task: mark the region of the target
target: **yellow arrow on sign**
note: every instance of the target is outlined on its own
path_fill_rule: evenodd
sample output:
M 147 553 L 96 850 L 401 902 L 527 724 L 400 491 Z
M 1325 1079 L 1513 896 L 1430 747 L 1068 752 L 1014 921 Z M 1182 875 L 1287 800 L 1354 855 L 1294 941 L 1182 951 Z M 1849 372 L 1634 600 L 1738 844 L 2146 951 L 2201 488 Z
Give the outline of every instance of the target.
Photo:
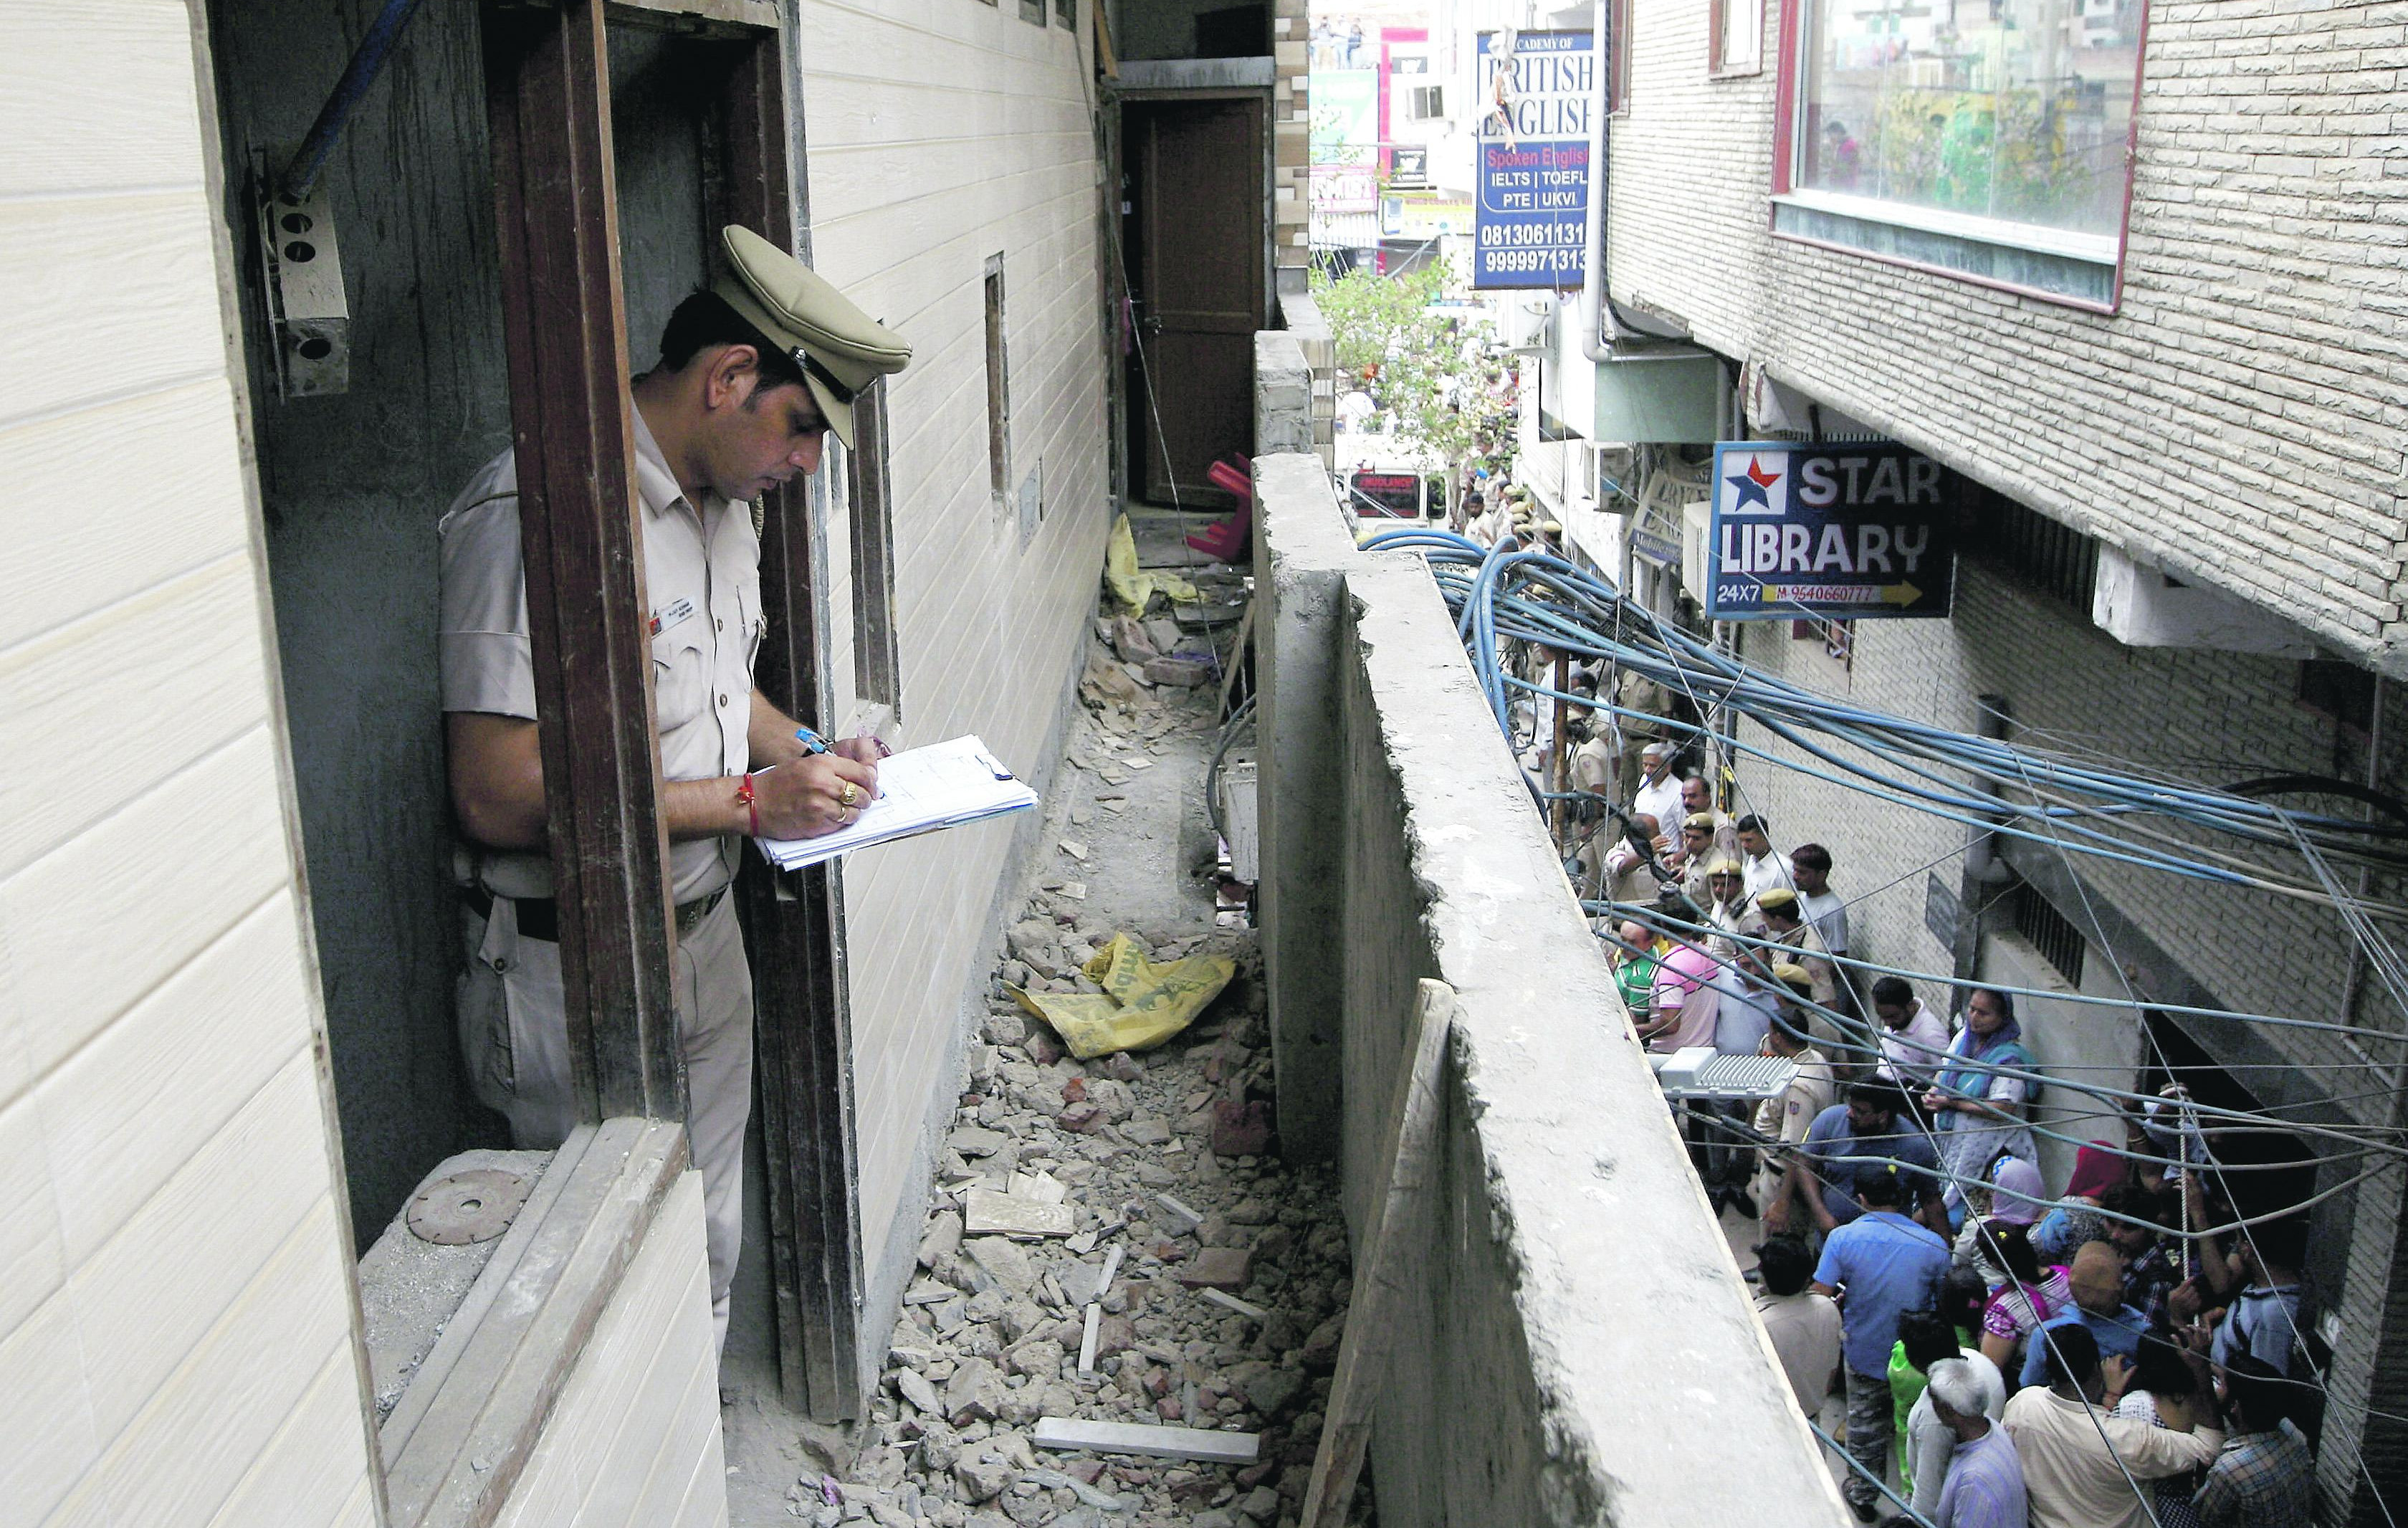
M 1912 605 L 1922 597 L 1923 592 L 1909 581 L 1883 587 L 1882 593 L 1883 601 L 1902 607 Z

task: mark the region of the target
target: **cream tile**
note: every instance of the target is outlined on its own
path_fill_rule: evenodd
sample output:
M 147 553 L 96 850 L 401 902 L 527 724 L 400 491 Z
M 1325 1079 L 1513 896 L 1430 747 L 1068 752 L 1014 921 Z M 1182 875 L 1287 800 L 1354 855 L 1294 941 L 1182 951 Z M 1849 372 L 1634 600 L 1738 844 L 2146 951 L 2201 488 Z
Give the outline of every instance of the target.
M 0 173 L 0 190 L 9 193 L 59 193 L 107 185 L 146 185 L 174 179 L 200 185 L 202 167 L 194 126 L 197 119 L 191 12 L 172 0 L 117 0 L 102 7 L 63 0 L 18 0 L 0 11 L 0 138 L 13 147 Z M 113 89 L 61 88 L 61 82 L 88 79 L 100 60 L 107 60 Z
M 209 1521 L 211 1528 L 255 1528 L 273 1523 L 309 1525 L 352 1521 L 351 1512 L 366 1487 L 368 1462 L 356 1365 L 349 1340 L 339 1343 L 280 1431 L 268 1443 L 225 1503 Z
M 36 1086 L 34 1093 L 50 1154 L 69 1266 L 78 1265 L 113 1234 L 289 1060 L 309 1044 L 308 981 L 289 894 L 279 893 Z
M 45 1528 L 200 1528 L 214 1515 L 300 1405 L 338 1344 L 349 1343 L 351 1307 L 334 1209 L 329 1202 L 311 1214 L 280 1247 L 203 1342 L 167 1379 L 129 1426 L 118 1435 Z
M 12 1192 L 0 1198 L 0 1333 L 12 1331 L 64 1282 L 65 1264 L 47 1150 L 30 1098 L 0 1108 L 0 1164 L 6 1164 L 13 1184 Z
M 8 462 L 12 507 L 10 556 L 0 563 L 0 606 L 15 615 L 7 641 L 22 641 L 219 558 L 248 550 L 246 480 L 230 386 L 222 377 L 211 378 L 0 430 L 0 459 Z M 108 536 L 95 536 L 91 528 L 92 466 L 96 441 L 108 441 L 112 465 Z
M 31 1085 L 35 1072 L 24 1038 L 24 1029 L 20 1013 L 10 939 L 5 915 L 0 913 L 0 1106 L 15 1101 Z
M 9 293 L 11 314 L 11 364 L 0 372 L 0 419 L 50 412 L 76 403 L 223 372 L 225 360 L 209 203 L 197 178 L 187 188 L 105 196 L 43 197 L 0 202 L 0 290 Z M 87 356 L 112 354 L 113 364 L 102 367 L 81 364 Z M 63 93 L 45 89 L 37 98 L 55 101 Z
M 39 1522 L 93 1464 L 100 1449 L 88 1403 L 79 1337 L 65 1300 L 54 1297 L 0 1343 L 0 1502 L 11 1522 Z
M 123 807 L 0 883 L 0 921 L 16 953 L 13 986 L 30 1063 L 38 1073 L 60 1062 L 291 878 L 271 735 L 264 724 L 125 804 Z
M 264 723 L 269 712 L 258 591 L 250 557 L 233 555 L 0 653 L 0 744 L 10 767 L 0 775 L 0 876 L 9 875 L 205 755 Z M 0 204 L 0 249 L 7 248 L 6 204 Z M 7 271 L 0 265 L 0 291 L 7 291 Z
M 108 1335 L 90 1349 L 89 1371 L 95 1422 L 106 1436 L 123 1427 L 234 1302 L 303 1217 L 326 1203 L 333 1189 L 311 1052 L 297 1053 L 69 1278 L 70 1297 L 84 1332 Z M 172 1280 L 158 1277 L 165 1266 L 177 1270 Z

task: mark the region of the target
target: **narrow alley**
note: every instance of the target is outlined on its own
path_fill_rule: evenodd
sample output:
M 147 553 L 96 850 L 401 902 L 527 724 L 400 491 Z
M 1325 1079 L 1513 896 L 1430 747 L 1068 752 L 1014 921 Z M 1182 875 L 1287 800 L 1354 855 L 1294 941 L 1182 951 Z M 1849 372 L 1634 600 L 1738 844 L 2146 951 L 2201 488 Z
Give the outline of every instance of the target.
M 820 1524 L 1173 1524 L 1238 1528 L 1293 1521 L 1313 1455 L 1349 1294 L 1346 1237 L 1328 1174 L 1285 1167 L 1272 1139 L 1264 986 L 1253 929 L 1216 926 L 1215 835 L 1204 807 L 1204 780 L 1220 733 L 1215 685 L 1142 684 L 1142 664 L 1117 662 L 1109 620 L 1097 617 L 1082 698 L 1050 798 L 1023 918 L 1011 927 L 928 1205 L 914 1278 L 848 1477 L 797 1480 L 788 1511 Z M 1008 992 L 1097 992 L 1081 969 L 1120 934 L 1154 963 L 1221 954 L 1236 964 L 1227 987 L 1188 1028 L 1156 1049 L 1079 1061 Z M 1040 1418 L 1215 1430 L 1209 1441 L 1254 1446 L 1254 1462 L 1236 1464 L 1052 1446 Z M 1054 1235 L 1012 1236 L 968 1228 L 968 1200 L 977 1192 L 988 1214 L 1059 1204 Z M 1178 644 L 1174 624 L 1161 616 L 1121 636 L 1129 657 Z

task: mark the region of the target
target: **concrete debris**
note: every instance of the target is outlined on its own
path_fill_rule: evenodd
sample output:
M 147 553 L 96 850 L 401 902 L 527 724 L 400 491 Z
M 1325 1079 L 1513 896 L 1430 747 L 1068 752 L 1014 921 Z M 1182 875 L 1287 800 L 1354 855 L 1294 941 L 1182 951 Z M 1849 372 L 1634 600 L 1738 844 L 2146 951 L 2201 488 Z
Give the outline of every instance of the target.
M 1253 1305 L 1221 1290 L 1209 1288 L 1203 1291 L 1201 1297 L 1208 1303 L 1212 1304 L 1255 1321 L 1264 1321 L 1269 1314 L 1262 1307 Z
M 1252 1269 L 1253 1251 L 1244 1248 L 1207 1246 L 1199 1250 L 1193 1261 L 1181 1267 L 1175 1276 L 1180 1283 L 1195 1288 L 1233 1292 L 1246 1287 Z
M 1174 1235 L 1187 1235 L 1197 1230 L 1206 1218 L 1203 1214 L 1166 1193 L 1157 1193 L 1154 1197 L 1165 1216 L 1164 1226 Z
M 1215 928 L 1210 837 L 1188 854 L 1215 719 L 1213 688 L 1140 684 L 1130 669 L 1168 664 L 1214 677 L 1211 656 L 1167 620 L 1157 631 L 1126 617 L 1102 621 L 1081 690 L 1090 710 L 1072 721 L 1046 836 L 1085 879 L 1067 882 L 1051 850 L 1032 867 L 1030 898 L 1010 927 L 941 1150 L 910 1286 L 839 1505 L 820 1502 L 815 1477 L 789 1499 L 794 1517 L 829 1525 L 911 1523 L 923 1528 L 1280 1528 L 1298 1512 L 1351 1294 L 1345 1232 L 1331 1174 L 1279 1161 L 1259 956 L 1248 927 Z M 1119 931 L 1155 963 L 1202 954 L 1232 957 L 1239 976 L 1186 1030 L 1148 1052 L 1071 1060 L 1049 1025 L 1026 1019 L 1006 987 L 1037 994 L 1096 990 L 1079 967 Z
M 1163 656 L 1143 664 L 1143 675 L 1150 683 L 1183 689 L 1200 688 L 1211 681 L 1213 665 L 1209 658 L 1200 659 L 1182 656 Z
M 1270 1102 L 1259 1099 L 1244 1103 L 1224 1097 L 1215 1103 L 1211 1145 L 1215 1153 L 1229 1156 L 1259 1156 L 1267 1152 L 1275 1135 L 1274 1117 Z
M 1075 1230 L 1073 1213 L 1057 1202 L 1044 1201 L 972 1186 L 966 1193 L 966 1229 L 972 1234 L 998 1234 L 1026 1236 L 1069 1236 Z

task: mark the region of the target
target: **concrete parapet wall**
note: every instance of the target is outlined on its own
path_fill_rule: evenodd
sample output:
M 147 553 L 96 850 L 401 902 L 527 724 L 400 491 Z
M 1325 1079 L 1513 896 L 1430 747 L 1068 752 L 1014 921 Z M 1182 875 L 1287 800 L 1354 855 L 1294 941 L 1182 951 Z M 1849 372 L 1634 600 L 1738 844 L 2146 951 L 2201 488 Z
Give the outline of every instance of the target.
M 1254 456 L 1312 452 L 1314 449 L 1312 386 L 1312 375 L 1295 335 L 1282 331 L 1260 331 L 1254 335 Z
M 1343 796 L 1334 741 L 1333 664 L 1345 566 L 1359 558 L 1322 464 L 1311 454 L 1257 456 L 1254 527 L 1260 786 L 1262 945 L 1274 1020 L 1272 1034 L 1283 1150 L 1293 1161 L 1329 1158 L 1338 1151 L 1341 1087 L 1339 1021 L 1340 971 L 1326 942 L 1337 931 L 1343 825 L 1328 809 Z
M 1413 981 L 1436 976 L 1456 990 L 1441 1169 L 1401 1267 L 1405 1314 L 1375 1423 L 1372 1465 L 1383 1524 L 1843 1524 L 1845 1512 L 1762 1335 L 1748 1296 L 1623 1015 L 1602 954 L 1579 913 L 1428 576 L 1411 557 L 1354 552 L 1326 477 L 1312 457 L 1257 461 L 1258 658 L 1263 675 L 1266 870 L 1263 908 L 1283 1139 L 1340 1138 L 1349 1222 L 1357 1227 L 1388 1166 L 1374 1159 Z M 1334 1046 L 1347 1087 L 1326 1069 Z
M 1296 337 L 1312 375 L 1312 416 L 1315 447 L 1325 464 L 1334 466 L 1335 376 L 1336 363 L 1334 336 L 1312 298 L 1302 293 L 1283 294 L 1280 300 L 1280 314 L 1284 330 Z

